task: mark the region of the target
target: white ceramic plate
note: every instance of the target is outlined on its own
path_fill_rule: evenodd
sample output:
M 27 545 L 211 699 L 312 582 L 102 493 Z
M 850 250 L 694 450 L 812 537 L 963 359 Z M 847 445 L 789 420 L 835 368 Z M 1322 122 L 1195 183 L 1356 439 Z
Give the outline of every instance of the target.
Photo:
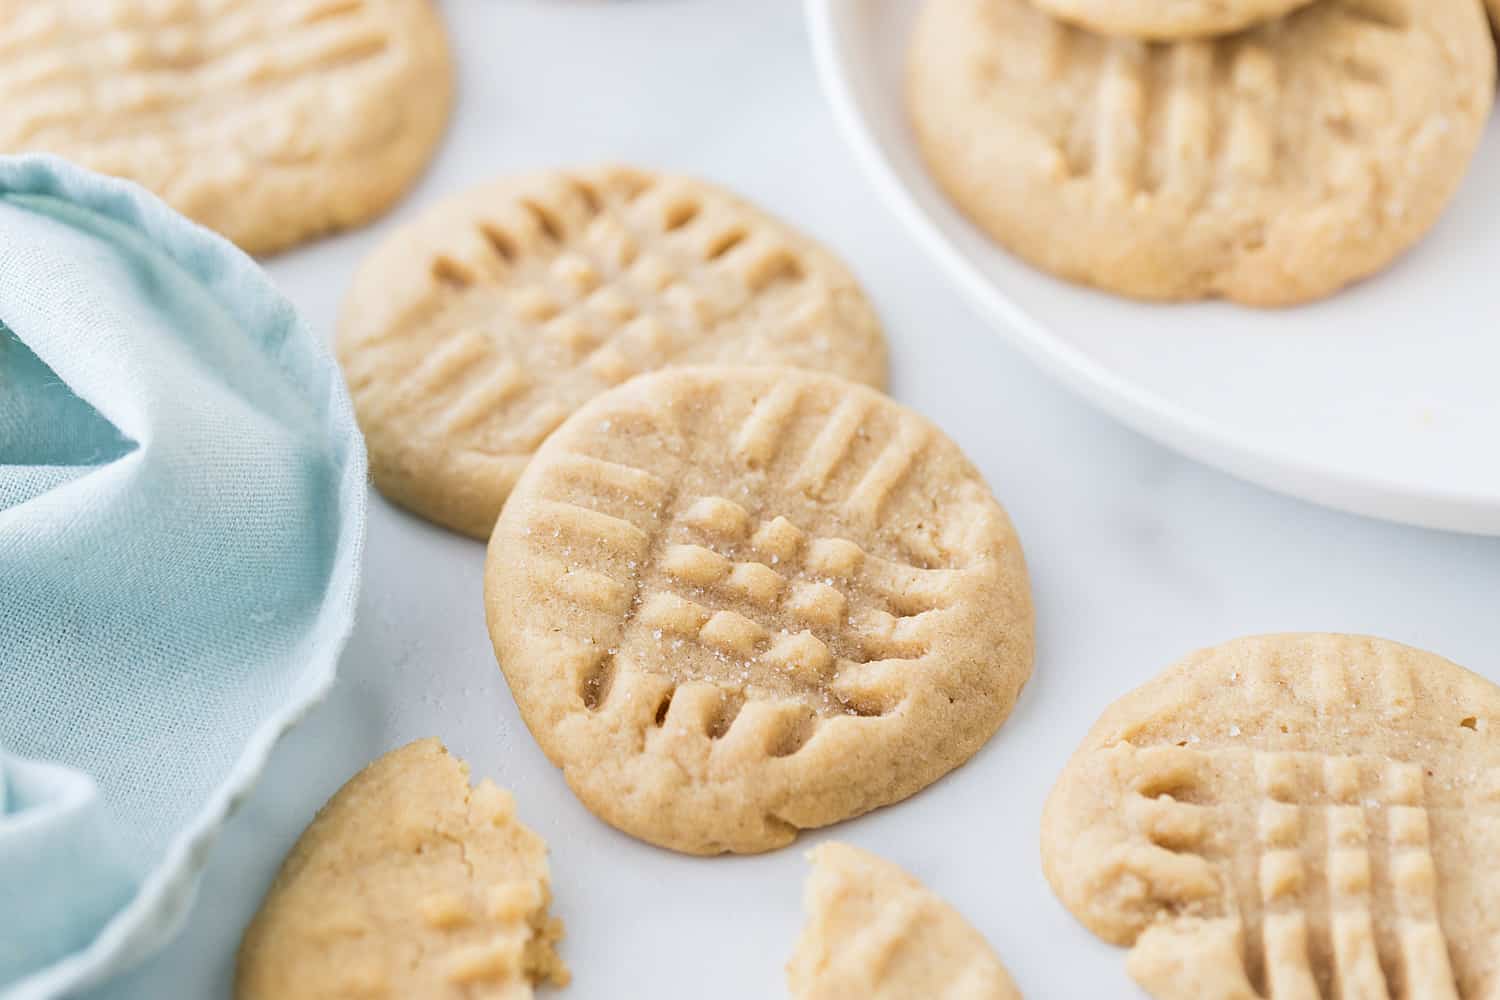
M 1492 124 L 1468 181 L 1432 234 L 1391 269 L 1322 303 L 1286 310 L 1260 311 L 1219 303 L 1167 306 L 1135 303 L 1054 280 L 1001 251 L 947 201 L 925 171 L 905 118 L 902 86 L 906 40 L 920 0 L 809 0 L 807 8 L 812 43 L 826 93 L 857 158 L 883 197 L 922 246 L 997 330 L 1047 371 L 1121 421 L 1201 461 L 1279 491 L 1357 513 L 1432 527 L 1500 536 L 1500 124 Z

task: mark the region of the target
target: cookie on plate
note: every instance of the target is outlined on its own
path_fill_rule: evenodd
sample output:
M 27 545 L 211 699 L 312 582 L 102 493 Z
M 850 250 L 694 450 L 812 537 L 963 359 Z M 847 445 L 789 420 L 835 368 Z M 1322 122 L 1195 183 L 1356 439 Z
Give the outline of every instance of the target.
M 1173 0 L 1165 3 L 1160 0 L 1032 0 L 1039 9 L 1085 29 L 1103 34 L 1158 41 L 1170 41 L 1223 35 L 1282 16 L 1307 4 L 1311 0 Z
M 1340 635 L 1279 635 L 1244 639 L 1195 653 L 1108 708 L 1061 775 L 1043 814 L 1044 871 L 1060 899 L 1088 928 L 1109 942 L 1133 946 L 1127 969 L 1157 998 L 1365 996 L 1417 1000 L 1500 997 L 1500 876 L 1492 859 L 1500 855 L 1500 687 L 1437 656 L 1384 640 Z
M 486 539 L 508 494 L 532 453 L 550 432 L 587 400 L 636 374 L 676 363 L 787 365 L 825 370 L 878 387 L 885 385 L 886 351 L 876 316 L 844 265 L 812 240 L 720 188 L 695 180 L 616 166 L 588 170 L 552 171 L 505 178 L 447 200 L 388 237 L 363 265 L 345 301 L 338 351 L 368 443 L 374 482 L 387 497 L 432 521 Z
M 1222 39 L 1159 45 L 1100 36 L 1067 25 L 1021 0 L 929 0 L 919 18 L 909 55 L 908 98 L 911 118 L 929 169 L 959 207 L 1006 249 L 1063 278 L 1149 301 L 1222 297 L 1252 305 L 1284 305 L 1316 299 L 1382 269 L 1429 230 L 1459 186 L 1477 146 L 1494 96 L 1496 50 L 1474 0 L 1323 0 L 1269 23 Z
M 133 0 L 0 0 L 0 153 L 49 152 L 147 186 L 179 211 L 257 254 L 276 251 L 329 231 L 363 223 L 389 206 L 425 167 L 445 127 L 451 102 L 452 72 L 444 33 L 433 0 L 174 0 L 148 4 Z
M 585 405 L 546 441 L 522 476 L 494 530 L 486 567 L 486 607 L 496 653 L 527 725 L 585 805 L 610 824 L 653 843 L 691 853 L 754 852 L 785 845 L 802 829 L 833 823 L 909 796 L 971 757 L 1006 718 L 1032 666 L 1032 611 L 1021 547 L 1003 509 L 956 445 L 932 424 L 875 390 L 824 374 L 788 369 L 674 368 L 637 378 Z
M 899 867 L 867 851 L 830 841 L 810 852 L 814 868 L 805 885 L 804 907 L 809 917 L 787 969 L 789 992 L 796 1000 L 1017 1000 L 1021 997 L 1003 965 L 985 940 L 959 913 Z
M 386 754 L 357 774 L 330 799 L 291 850 L 240 946 L 235 991 L 236 1000 L 311 1000 L 338 996 L 525 999 L 537 983 L 566 984 L 570 974 L 553 949 L 563 933 L 561 921 L 549 917 L 550 885 L 545 843 L 517 820 L 512 796 L 486 780 L 471 790 L 466 765 L 449 755 L 436 739 L 423 739 Z

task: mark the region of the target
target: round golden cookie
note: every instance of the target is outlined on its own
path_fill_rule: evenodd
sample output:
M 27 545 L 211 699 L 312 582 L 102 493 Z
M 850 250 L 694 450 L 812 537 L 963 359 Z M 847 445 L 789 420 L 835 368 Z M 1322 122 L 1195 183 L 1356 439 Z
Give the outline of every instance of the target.
M 1494 97 L 1495 49 L 1475 0 L 1323 0 L 1273 22 L 1222 39 L 1159 45 L 1092 35 L 1043 14 L 1025 0 L 930 0 L 920 16 L 910 51 L 908 96 L 911 118 L 928 166 L 959 207 L 999 243 L 1032 264 L 1070 280 L 1150 301 L 1222 297 L 1254 305 L 1284 305 L 1316 299 L 1381 269 L 1426 233 L 1456 190 L 1472 158 Z
M 1364 996 L 1414 1000 L 1500 997 L 1500 826 L 1500 687 L 1437 656 L 1384 640 L 1353 636 L 1307 634 L 1249 638 L 1197 652 L 1108 708 L 1064 770 L 1043 812 L 1043 869 L 1060 899 L 1089 929 L 1112 943 L 1134 946 L 1127 965 L 1132 976 L 1156 998 Z
M 486 539 L 509 492 L 541 441 L 587 400 L 636 374 L 674 364 L 786 365 L 824 370 L 878 387 L 885 385 L 886 350 L 877 318 L 845 266 L 815 242 L 723 189 L 695 180 L 615 166 L 506 177 L 443 202 L 389 237 L 363 264 L 346 299 L 337 347 L 368 444 L 374 482 L 387 497 L 432 521 Z
M 815 867 L 806 884 L 804 906 L 809 917 L 787 969 L 789 994 L 797 1000 L 1020 1000 L 1020 995 L 1003 965 L 985 940 L 957 911 L 896 865 L 864 850 L 828 841 L 810 853 Z
M 1039 9 L 1084 29 L 1103 34 L 1150 40 L 1169 41 L 1224 35 L 1279 17 L 1307 4 L 1310 0 L 1119 0 L 1032 0 Z
M 363 223 L 386 209 L 423 170 L 444 131 L 451 103 L 452 75 L 445 35 L 431 0 L 49 0 L 0 0 L 0 153 L 49 152 L 146 186 L 185 214 L 254 253 L 270 253 L 326 232 Z
M 537 983 L 567 984 L 569 972 L 553 949 L 563 933 L 562 922 L 548 916 L 550 885 L 545 843 L 517 820 L 512 796 L 485 780 L 471 790 L 466 765 L 449 755 L 436 739 L 423 739 L 386 754 L 357 774 L 329 800 L 293 847 L 240 945 L 235 986 L 235 1000 L 324 1000 L 335 997 L 422 998 L 426 1000 L 524 1000 Z
M 909 796 L 971 757 L 1006 718 L 1032 666 L 1032 613 L 1022 551 L 1007 516 L 961 451 L 932 424 L 876 391 L 827 375 L 789 369 L 675 368 L 637 378 L 585 405 L 546 441 L 525 471 L 495 527 L 486 564 L 486 608 L 493 643 L 521 713 L 540 744 L 588 809 L 627 833 L 666 847 L 698 854 L 762 851 L 787 844 L 799 830 L 833 823 Z

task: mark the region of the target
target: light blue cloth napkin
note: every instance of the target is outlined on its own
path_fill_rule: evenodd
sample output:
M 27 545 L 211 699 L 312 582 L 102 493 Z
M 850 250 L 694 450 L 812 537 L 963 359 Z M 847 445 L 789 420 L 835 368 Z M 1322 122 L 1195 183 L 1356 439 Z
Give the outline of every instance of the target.
M 328 688 L 354 612 L 365 511 L 365 454 L 337 368 L 252 260 L 135 187 L 44 157 L 0 158 L 0 999 L 49 998 L 100 981 L 160 945 L 182 922 L 216 831 L 255 778 L 277 737 Z

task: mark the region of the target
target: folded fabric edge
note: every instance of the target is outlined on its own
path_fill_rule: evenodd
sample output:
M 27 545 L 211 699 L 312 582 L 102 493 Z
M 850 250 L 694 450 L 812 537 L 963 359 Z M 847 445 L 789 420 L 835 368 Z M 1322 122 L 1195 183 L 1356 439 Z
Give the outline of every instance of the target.
M 5 912 L 27 914 L 21 922 L 9 925 L 0 946 L 0 975 L 10 979 L 40 961 L 58 961 L 87 944 L 110 918 L 127 904 L 140 888 L 122 854 L 111 838 L 97 783 L 86 773 L 64 765 L 12 756 L 0 747 L 0 785 L 6 786 L 0 808 L 0 840 L 12 871 L 0 887 L 0 907 Z M 67 869 L 71 881 L 59 887 L 47 886 L 48 875 L 62 867 Z
M 284 323 L 283 338 L 299 331 L 329 374 L 325 391 L 332 425 L 341 431 L 344 465 L 339 480 L 339 509 L 348 515 L 341 519 L 330 579 L 344 582 L 328 591 L 317 615 L 318 629 L 328 629 L 302 696 L 262 722 L 245 744 L 228 776 L 197 816 L 168 846 L 162 861 L 142 883 L 134 898 L 112 917 L 90 945 L 0 991 L 0 1000 L 45 1000 L 98 983 L 145 958 L 177 933 L 190 909 L 209 852 L 225 819 L 248 794 L 279 739 L 326 695 L 336 676 L 338 661 L 350 635 L 358 598 L 366 512 L 367 458 L 348 395 L 330 351 L 308 328 L 256 262 L 227 240 L 181 216 L 139 185 L 93 173 L 52 155 L 0 156 L 0 195 L 50 195 L 131 226 L 193 277 L 232 315 L 250 312 L 260 322 Z M 237 301 L 236 288 L 260 288 L 275 305 L 275 314 L 264 315 L 260 304 Z M 202 261 L 215 261 L 219 273 L 204 273 Z M 159 914 L 155 926 L 143 926 L 153 913 Z

